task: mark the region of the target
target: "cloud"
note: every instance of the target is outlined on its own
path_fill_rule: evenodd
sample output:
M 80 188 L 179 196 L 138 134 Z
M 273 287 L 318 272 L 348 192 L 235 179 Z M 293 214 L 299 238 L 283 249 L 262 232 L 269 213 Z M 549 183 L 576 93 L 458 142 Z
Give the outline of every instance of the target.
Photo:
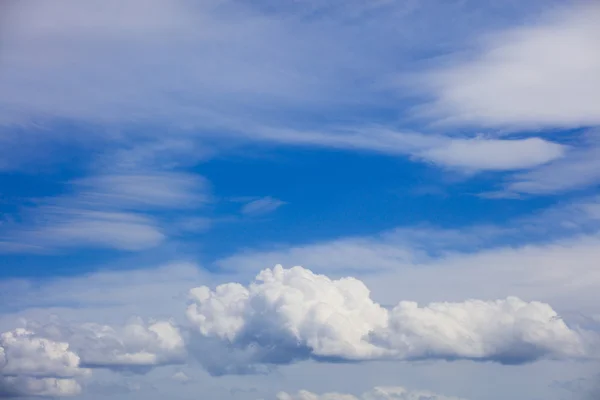
M 451 355 L 509 363 L 564 357 L 578 359 L 576 345 L 579 340 L 584 346 L 584 358 L 593 356 L 594 335 L 570 325 L 566 327 L 547 304 L 502 297 L 516 290 L 526 299 L 555 296 L 556 304 L 582 313 L 597 310 L 597 286 L 600 281 L 593 267 L 600 246 L 594 241 L 587 243 L 574 242 L 572 249 L 564 242 L 553 246 L 516 249 L 512 252 L 491 250 L 471 255 L 450 255 L 427 265 L 406 265 L 402 268 L 367 276 L 364 280 L 377 290 L 370 294 L 361 281 L 353 278 L 336 280 L 301 269 L 282 271 L 288 277 L 279 281 L 273 270 L 263 274 L 271 280 L 268 285 L 256 280 L 248 286 L 228 283 L 224 288 L 193 290 L 203 301 L 191 301 L 198 306 L 197 320 L 170 322 L 170 317 L 178 318 L 191 282 L 202 282 L 213 287 L 223 279 L 244 281 L 248 278 L 221 274 L 206 276 L 190 265 L 172 265 L 155 269 L 98 272 L 87 276 L 25 282 L 11 281 L 2 286 L 0 331 L 10 332 L 20 319 L 39 322 L 26 324 L 33 337 L 68 344 L 69 350 L 80 358 L 80 367 L 94 369 L 93 382 L 102 378 L 102 370 L 142 373 L 164 365 L 167 380 L 175 371 L 165 366 L 183 361 L 176 334 L 152 332 L 153 321 L 162 321 L 178 329 L 186 348 L 212 374 L 263 373 L 282 363 L 297 362 L 311 358 L 320 361 L 362 361 L 372 348 L 386 354 L 378 359 L 416 359 L 424 352 L 433 359 L 452 359 Z M 140 313 L 144 314 L 144 320 L 134 319 L 123 325 L 120 320 Z M 364 339 L 358 333 L 383 325 Z M 398 297 L 417 299 L 425 304 L 400 301 Z M 404 337 L 411 351 L 393 338 Z M 499 298 L 504 300 L 463 300 Z M 336 306 L 341 316 L 333 316 Z
M 252 216 L 262 215 L 270 213 L 276 210 L 283 205 L 286 204 L 285 202 L 270 196 L 266 196 L 249 202 L 244 205 L 241 210 L 241 214 Z
M 76 379 L 89 375 L 89 370 L 81 367 L 78 355 L 70 350 L 68 343 L 53 341 L 46 338 L 37 337 L 32 331 L 21 329 L 5 332 L 0 335 L 0 395 L 13 396 L 65 396 L 78 394 L 82 389 Z
M 401 265 L 411 263 L 418 255 L 416 251 L 401 243 L 389 243 L 383 238 L 342 238 L 320 243 L 310 243 L 303 245 L 281 246 L 277 249 L 260 251 L 246 250 L 221 259 L 216 261 L 216 265 L 224 271 L 258 271 L 265 265 L 274 265 L 281 262 L 287 265 L 297 262 L 329 271 L 364 272 L 368 270 L 374 273 L 387 269 L 395 268 Z
M 35 378 L 19 376 L 17 377 L 4 377 L 0 376 L 0 397 L 27 397 L 31 396 L 48 397 L 60 397 L 75 396 L 80 394 L 82 390 L 80 384 L 76 381 L 72 379 L 46 378 Z
M 498 194 L 506 196 L 513 194 L 538 195 L 553 195 L 587 188 L 596 184 L 600 181 L 600 142 L 598 132 L 588 132 L 583 141 L 578 147 L 570 150 L 564 158 L 528 171 L 520 172 L 509 177 L 502 191 Z
M 551 8 L 549 13 L 535 22 L 501 31 L 485 37 L 475 54 L 467 57 L 457 57 L 447 65 L 427 73 L 419 82 L 429 89 L 436 100 L 420 109 L 421 114 L 447 122 L 480 126 L 511 128 L 563 128 L 600 125 L 600 112 L 596 105 L 600 103 L 600 56 L 596 50 L 600 45 L 600 28 L 597 23 L 600 16 L 600 8 L 596 2 L 579 2 L 574 5 Z
M 46 247 L 71 247 L 75 246 L 109 248 L 132 251 L 147 249 L 156 246 L 166 238 L 150 218 L 129 213 L 121 213 L 69 210 L 61 210 L 51 216 L 60 218 L 55 223 L 45 226 L 36 227 L 19 232 L 14 236 L 18 240 L 21 235 L 21 240 Z
M 196 208 L 201 206 L 209 200 L 209 184 L 202 176 L 191 174 L 169 172 L 171 173 L 121 174 L 98 175 L 73 181 L 73 185 L 77 191 L 77 197 L 67 202 L 82 205 L 89 205 L 130 209 L 138 210 L 142 208 Z
M 321 147 L 360 151 L 368 151 L 391 155 L 405 155 L 443 167 L 474 171 L 499 170 L 515 170 L 532 168 L 562 158 L 568 147 L 537 137 L 531 137 L 523 139 L 498 139 L 481 136 L 474 138 L 454 138 L 442 135 L 399 131 L 383 127 L 364 126 L 360 127 L 332 129 L 321 131 L 296 131 L 289 129 L 277 129 L 257 128 L 254 139 L 289 145 Z
M 215 283 L 215 277 L 203 271 L 198 265 L 187 262 L 172 262 L 158 265 L 143 263 L 137 260 L 133 263 L 140 268 L 131 269 L 130 260 L 122 264 L 114 264 L 94 272 L 77 276 L 55 277 L 49 278 L 7 279 L 0 281 L 0 328 L 4 316 L 7 321 L 5 327 L 13 325 L 18 318 L 37 321 L 44 325 L 51 325 L 55 322 L 52 316 L 56 315 L 67 321 L 81 325 L 90 321 L 90 312 L 94 312 L 92 321 L 101 321 L 105 324 L 113 326 L 122 326 L 132 315 L 141 316 L 145 321 L 159 317 L 162 321 L 179 315 L 175 312 L 185 300 L 191 282 Z
M 115 328 L 111 326 L 94 323 L 87 323 L 79 325 L 65 325 L 55 324 L 39 326 L 36 330 L 44 335 L 57 338 L 68 342 L 70 347 L 81 357 L 81 364 L 89 368 L 103 368 L 119 370 L 127 370 L 135 372 L 146 372 L 156 366 L 182 363 L 185 359 L 185 345 L 179 329 L 168 321 L 159 321 L 146 323 L 139 318 L 121 327 Z
M 353 395 L 334 392 L 321 394 L 317 394 L 304 390 L 300 391 L 295 394 L 290 394 L 285 392 L 281 392 L 276 395 L 277 400 L 462 400 L 457 397 L 446 396 L 427 391 L 411 391 L 401 387 L 374 387 L 371 391 L 364 393 L 358 397 Z
M 521 140 L 453 140 L 447 146 L 432 148 L 421 153 L 421 157 L 434 163 L 449 167 L 462 168 L 478 170 L 502 170 L 525 169 L 542 165 L 562 157 L 565 151 L 565 146 L 543 140 L 539 138 L 530 138 Z
M 24 375 L 38 377 L 50 376 L 59 377 L 70 377 L 82 375 L 87 371 L 80 368 L 80 359 L 76 354 L 70 351 L 68 343 L 58 342 L 36 337 L 32 331 L 22 329 L 18 329 L 13 331 L 5 332 L 0 335 L 3 359 L 2 374 L 10 376 L 19 375 Z
M 389 93 L 388 77 L 396 73 L 399 64 L 407 71 L 423 69 L 417 61 L 424 52 L 445 53 L 462 44 L 465 38 L 492 26 L 505 26 L 533 13 L 548 2 L 529 2 L 527 7 L 505 4 L 492 7 L 475 3 L 430 1 L 417 3 L 387 2 L 366 5 L 364 1 L 337 2 L 326 7 L 308 2 L 272 6 L 267 10 L 258 5 L 227 1 L 205 1 L 192 7 L 183 1 L 102 2 L 103 12 L 98 13 L 95 3 L 71 1 L 52 7 L 30 0 L 12 4 L 4 31 L 3 68 L 0 78 L 0 103 L 6 111 L 0 118 L 9 125 L 35 123 L 45 126 L 59 119 L 111 126 L 124 124 L 117 134 L 87 132 L 93 139 L 77 137 L 79 141 L 96 140 L 95 145 L 109 143 L 110 154 L 100 162 L 103 166 L 126 168 L 153 165 L 168 166 L 193 164 L 217 147 L 254 142 L 373 151 L 396 155 L 408 155 L 446 167 L 474 170 L 509 170 L 529 168 L 561 157 L 561 146 L 540 139 L 471 141 L 468 136 L 453 138 L 369 127 L 353 116 L 363 109 L 372 121 L 372 111 L 379 113 L 400 101 Z M 17 152 L 25 141 L 40 142 L 32 128 L 15 139 L 8 131 L 10 148 Z M 147 128 L 148 124 L 170 128 L 168 138 Z M 314 113 L 332 115 L 314 129 Z M 330 120 L 354 127 L 350 129 L 333 128 Z
M 90 376 L 92 370 L 100 368 L 139 373 L 145 373 L 157 366 L 182 363 L 185 359 L 185 345 L 179 330 L 168 321 L 158 321 L 147 324 L 139 319 L 119 328 L 93 323 L 78 325 L 61 324 L 41 325 L 31 321 L 27 329 L 19 328 L 0 334 L 0 395 L 13 396 L 70 396 L 79 394 L 81 390 L 80 379 Z
M 371 295 L 381 304 L 397 304 L 399 295 L 420 302 L 461 302 L 466 298 L 479 298 L 496 299 L 516 296 L 525 299 L 534 299 L 551 304 L 563 315 L 597 314 L 597 288 L 600 283 L 600 274 L 594 264 L 600 255 L 598 199 L 591 197 L 553 207 L 538 214 L 507 221 L 501 226 L 469 226 L 456 231 L 432 226 L 401 228 L 364 237 L 342 237 L 330 240 L 297 244 L 278 244 L 262 250 L 246 250 L 219 260 L 214 264 L 227 272 L 249 273 L 259 270 L 263 266 L 280 262 L 287 266 L 302 264 L 314 272 L 334 277 L 356 276 L 377 290 Z
M 184 372 L 180 371 L 174 373 L 171 378 L 173 380 L 183 384 L 187 383 L 191 380 L 190 379 Z
M 300 267 L 286 269 L 279 267 L 263 270 L 248 287 L 235 283 L 220 285 L 213 291 L 205 286 L 190 290 L 191 303 L 186 313 L 199 337 L 219 342 L 232 350 L 240 349 L 246 356 L 245 362 L 260 364 L 282 364 L 305 358 L 352 361 L 384 359 L 412 360 L 429 359 L 464 359 L 514 364 L 530 362 L 546 358 L 577 358 L 589 356 L 587 336 L 569 328 L 549 305 L 538 302 L 526 302 L 514 297 L 494 301 L 470 300 L 457 303 L 434 303 L 424 306 L 403 300 L 390 310 L 372 300 L 368 289 L 359 279 L 351 278 L 333 280 Z
M 368 107 L 388 108 L 391 99 L 383 82 L 401 65 L 413 66 L 413 60 L 427 51 L 434 53 L 446 52 L 477 32 L 522 21 L 523 17 L 547 8 L 548 1 L 530 1 L 526 6 L 509 3 L 490 5 L 471 0 L 466 2 L 426 1 L 416 3 L 396 2 L 335 1 L 326 5 L 317 2 L 249 4 L 232 1 L 203 1 L 192 6 L 184 1 L 131 1 L 126 4 L 117 1 L 87 2 L 70 1 L 51 6 L 38 1 L 26 0 L 7 5 L 3 31 L 3 73 L 0 82 L 0 103 L 6 111 L 1 118 L 7 121 L 37 120 L 56 117 L 61 119 L 133 123 L 170 120 L 176 128 L 196 123 L 219 125 L 230 118 L 282 115 L 281 111 L 336 109 L 351 107 L 354 111 Z M 97 4 L 104 5 L 98 13 Z
M 180 121 L 172 125 L 178 127 L 201 122 L 206 125 L 220 125 L 233 110 L 248 115 L 251 109 L 260 113 L 263 104 L 282 107 L 312 103 L 326 104 L 332 96 L 327 94 L 350 90 L 340 84 L 340 71 L 330 66 L 331 61 L 347 63 L 345 75 L 357 75 L 370 62 L 354 55 L 333 36 L 322 35 L 327 26 L 318 23 L 304 24 L 297 18 L 287 19 L 285 23 L 254 7 L 228 1 L 219 2 L 205 1 L 193 6 L 181 1 L 167 2 L 154 0 L 150 2 L 135 1 L 125 5 L 117 1 L 103 2 L 103 13 L 96 12 L 96 4 L 85 4 L 75 1 L 51 7 L 33 0 L 13 5 L 5 31 L 3 78 L 0 82 L 2 93 L 12 92 L 16 97 L 3 96 L 0 102 L 8 112 L 3 117 L 10 121 L 25 117 L 54 117 L 108 123 L 115 122 Z M 30 29 L 22 29 L 24 20 L 30 22 Z M 344 32 L 344 36 L 355 36 L 354 32 Z M 43 57 L 37 52 L 46 48 Z M 36 72 L 37 78 L 27 74 Z
M 87 247 L 111 248 L 129 251 L 139 251 L 157 246 L 167 238 L 162 222 L 150 212 L 165 210 L 198 210 L 210 200 L 210 188 L 205 179 L 199 175 L 177 172 L 161 173 L 151 172 L 133 174 L 129 173 L 95 175 L 70 182 L 71 193 L 49 198 L 42 199 L 37 207 L 28 210 L 22 224 L 8 224 L 3 230 L 6 238 L 0 246 L 0 251 L 11 252 L 21 252 L 42 251 L 46 249 L 81 246 Z M 195 217 L 189 217 L 190 222 Z
M 536 213 L 506 221 L 501 225 L 468 225 L 455 230 L 432 225 L 421 225 L 391 229 L 374 235 L 341 237 L 319 242 L 295 243 L 275 243 L 263 246 L 259 249 L 245 249 L 215 261 L 214 266 L 226 271 L 258 271 L 265 265 L 274 265 L 278 263 L 289 266 L 296 264 L 308 266 L 312 269 L 323 273 L 368 275 L 394 270 L 404 269 L 439 261 L 455 255 L 481 254 L 490 251 L 495 251 L 511 246 L 513 250 L 545 244 L 552 245 L 565 238 L 569 246 L 574 242 L 579 243 L 594 242 L 596 233 L 600 230 L 600 197 L 590 196 L 559 204 Z

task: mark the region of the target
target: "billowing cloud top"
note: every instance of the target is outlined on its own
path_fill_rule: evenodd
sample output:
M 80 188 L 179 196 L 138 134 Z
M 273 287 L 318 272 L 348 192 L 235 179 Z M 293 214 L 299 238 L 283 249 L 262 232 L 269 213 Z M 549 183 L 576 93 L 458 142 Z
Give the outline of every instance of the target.
M 488 360 L 504 363 L 522 363 L 544 358 L 583 357 L 586 353 L 586 341 L 579 332 L 568 327 L 548 304 L 537 302 L 526 302 L 514 297 L 493 301 L 469 300 L 459 303 L 433 303 L 423 306 L 405 300 L 389 310 L 371 299 L 369 290 L 360 280 L 349 278 L 334 280 L 301 267 L 288 269 L 278 266 L 262 271 L 248 287 L 233 283 L 220 285 L 213 291 L 206 287 L 192 289 L 187 315 L 199 337 L 213 340 L 245 352 L 244 362 L 265 363 L 286 363 L 298 358 L 349 360 L 395 359 L 405 360 L 424 359 L 457 359 Z M 231 366 L 222 365 L 225 371 Z

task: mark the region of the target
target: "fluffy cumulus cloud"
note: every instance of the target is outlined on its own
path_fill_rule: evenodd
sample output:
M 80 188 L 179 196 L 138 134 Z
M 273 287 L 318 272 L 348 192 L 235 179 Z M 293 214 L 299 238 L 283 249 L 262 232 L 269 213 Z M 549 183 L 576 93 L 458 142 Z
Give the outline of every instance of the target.
M 599 338 L 592 332 L 567 326 L 549 305 L 541 302 L 527 302 L 514 297 L 494 301 L 475 300 L 430 303 L 425 305 L 403 300 L 393 307 L 385 306 L 372 299 L 370 291 L 363 282 L 355 278 L 332 279 L 300 267 L 287 269 L 277 265 L 274 269 L 265 269 L 247 286 L 237 283 L 225 283 L 213 289 L 204 286 L 191 289 L 187 311 L 188 325 L 184 328 L 167 320 L 147 321 L 135 319 L 124 325 L 103 325 L 95 323 L 66 323 L 55 319 L 41 323 L 28 322 L 24 327 L 6 331 L 0 335 L 0 396 L 66 396 L 80 393 L 91 371 L 98 369 L 143 374 L 156 367 L 184 363 L 192 353 L 210 374 L 217 375 L 265 372 L 276 366 L 305 360 L 353 362 L 375 360 L 468 360 L 515 364 L 530 362 L 542 359 L 594 358 Z M 376 389 L 359 397 L 332 393 L 321 395 L 304 392 L 296 394 L 280 394 L 280 399 L 412 399 L 446 399 L 430 393 L 409 391 L 400 388 Z M 179 373 L 172 378 L 181 382 L 188 382 L 187 374 Z
M 142 373 L 156 366 L 181 362 L 185 356 L 185 345 L 179 330 L 169 322 L 162 321 L 146 324 L 139 319 L 119 328 L 96 324 L 87 324 L 72 326 L 57 323 L 41 326 L 32 325 L 26 329 L 20 328 L 2 333 L 0 337 L 0 396 L 67 396 L 79 394 L 81 390 L 79 380 L 90 375 L 92 369 L 101 368 Z
M 375 387 L 374 389 L 359 396 L 334 392 L 321 394 L 317 394 L 304 390 L 300 391 L 295 394 L 291 394 L 284 392 L 277 393 L 277 400 L 462 400 L 457 397 L 451 397 L 442 395 L 427 391 L 411 391 L 401 387 Z
M 390 310 L 372 300 L 368 289 L 360 280 L 353 278 L 334 280 L 301 267 L 286 269 L 278 266 L 261 272 L 249 286 L 232 283 L 220 285 L 214 291 L 205 286 L 192 289 L 187 315 L 199 340 L 205 339 L 239 351 L 245 355 L 237 359 L 221 358 L 222 363 L 241 361 L 245 363 L 268 364 L 288 363 L 301 358 L 348 361 L 383 359 L 413 360 L 424 359 L 464 359 L 493 361 L 506 364 L 531 362 L 543 358 L 586 357 L 588 340 L 583 332 L 569 328 L 549 305 L 538 302 L 528 302 L 512 297 L 493 301 L 471 300 L 458 303 L 434 303 L 424 306 L 404 300 Z M 214 371 L 231 371 L 231 365 L 211 365 Z
M 76 379 L 89 375 L 89 370 L 81 367 L 79 355 L 70 350 L 68 343 L 56 341 L 36 336 L 32 331 L 24 329 L 18 329 L 11 331 L 5 332 L 0 335 L 0 396 L 64 396 L 77 394 L 82 390 Z

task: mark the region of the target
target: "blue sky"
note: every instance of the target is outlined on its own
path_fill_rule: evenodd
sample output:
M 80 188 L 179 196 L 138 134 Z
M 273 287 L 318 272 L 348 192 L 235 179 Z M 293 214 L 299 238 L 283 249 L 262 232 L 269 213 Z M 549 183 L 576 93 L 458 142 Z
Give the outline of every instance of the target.
M 312 400 L 586 399 L 596 394 L 600 352 L 599 272 L 600 246 L 600 55 L 600 9 L 595 2 L 517 1 L 233 1 L 22 1 L 3 4 L 0 62 L 0 397 L 177 398 Z

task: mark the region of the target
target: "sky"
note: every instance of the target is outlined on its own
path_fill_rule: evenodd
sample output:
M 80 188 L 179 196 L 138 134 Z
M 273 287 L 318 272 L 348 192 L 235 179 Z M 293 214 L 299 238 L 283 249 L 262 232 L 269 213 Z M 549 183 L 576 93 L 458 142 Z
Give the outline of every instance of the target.
M 168 0 L 9 0 L 0 2 L 0 398 L 277 400 L 590 400 L 600 398 L 600 54 L 600 5 L 597 1 L 355 0 Z

